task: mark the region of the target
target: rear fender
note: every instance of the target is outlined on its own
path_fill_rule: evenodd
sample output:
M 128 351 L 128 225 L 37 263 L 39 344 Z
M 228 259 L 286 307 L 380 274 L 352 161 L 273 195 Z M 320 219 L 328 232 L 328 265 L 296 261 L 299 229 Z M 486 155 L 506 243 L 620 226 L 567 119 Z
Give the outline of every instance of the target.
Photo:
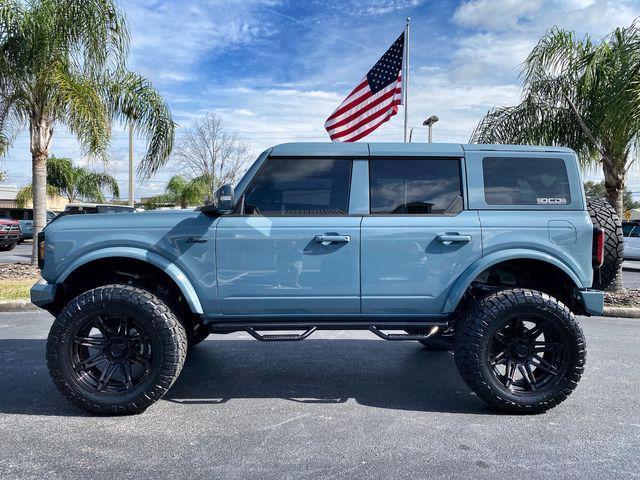
M 477 276 L 490 267 L 499 263 L 511 260 L 527 259 L 543 261 L 552 265 L 560 269 L 570 277 L 576 288 L 585 288 L 574 271 L 567 265 L 557 258 L 546 253 L 533 250 L 523 249 L 511 249 L 493 253 L 481 258 L 468 267 L 457 280 L 449 293 L 447 300 L 445 304 L 443 313 L 452 313 L 455 309 L 470 285 Z

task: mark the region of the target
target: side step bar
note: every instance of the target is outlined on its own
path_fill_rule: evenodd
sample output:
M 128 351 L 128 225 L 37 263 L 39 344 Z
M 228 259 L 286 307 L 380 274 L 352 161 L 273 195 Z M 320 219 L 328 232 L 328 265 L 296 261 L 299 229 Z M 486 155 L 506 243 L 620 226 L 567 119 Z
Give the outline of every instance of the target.
M 286 341 L 298 341 L 306 339 L 317 330 L 316 326 L 308 327 L 303 333 L 279 334 L 265 334 L 259 333 L 254 327 L 245 327 L 244 330 L 257 340 L 265 342 Z M 415 341 L 424 340 L 429 338 L 439 331 L 439 326 L 433 326 L 424 333 L 402 333 L 388 334 L 383 332 L 376 326 L 370 324 L 369 330 L 380 338 L 390 341 Z
M 392 341 L 414 341 L 425 340 L 429 338 L 439 331 L 439 326 L 434 326 L 425 333 L 413 333 L 391 334 L 387 334 L 383 332 L 377 327 L 372 325 L 369 330 L 379 337 L 385 340 Z
M 268 342 L 279 341 L 298 341 L 303 340 L 309 336 L 315 331 L 316 331 L 316 327 L 312 327 L 300 334 L 262 334 L 258 333 L 253 327 L 248 327 L 244 330 L 256 339 L 260 341 Z

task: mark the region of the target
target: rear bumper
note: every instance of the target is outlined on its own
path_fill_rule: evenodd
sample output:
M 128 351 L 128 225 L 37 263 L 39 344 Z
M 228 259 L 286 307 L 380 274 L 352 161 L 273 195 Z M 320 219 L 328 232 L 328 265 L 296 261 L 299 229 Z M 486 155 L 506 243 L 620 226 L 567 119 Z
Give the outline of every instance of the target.
M 579 300 L 582 304 L 587 314 L 592 315 L 602 315 L 604 308 L 604 292 L 597 290 L 590 290 L 578 290 L 577 295 Z
M 54 302 L 57 285 L 48 283 L 45 279 L 40 278 L 37 283 L 33 285 L 30 291 L 30 298 L 32 303 L 37 306 L 43 308 L 50 304 Z

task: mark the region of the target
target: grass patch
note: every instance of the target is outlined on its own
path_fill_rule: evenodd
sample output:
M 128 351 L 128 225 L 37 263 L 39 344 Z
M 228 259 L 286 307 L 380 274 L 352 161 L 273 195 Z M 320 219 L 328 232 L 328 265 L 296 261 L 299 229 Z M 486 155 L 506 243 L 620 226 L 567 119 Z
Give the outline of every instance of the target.
M 33 278 L 26 279 L 16 279 L 0 280 L 0 300 L 29 300 L 30 296 L 29 293 L 30 289 L 37 280 Z

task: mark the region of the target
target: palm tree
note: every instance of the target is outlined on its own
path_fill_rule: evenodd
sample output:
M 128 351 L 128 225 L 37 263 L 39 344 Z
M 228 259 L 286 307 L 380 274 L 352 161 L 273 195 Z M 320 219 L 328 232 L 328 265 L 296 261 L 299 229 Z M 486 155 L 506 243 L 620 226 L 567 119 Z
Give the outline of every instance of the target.
M 179 205 L 182 209 L 186 209 L 190 205 L 201 205 L 210 188 L 210 182 L 207 176 L 197 177 L 193 179 L 188 179 L 180 175 L 175 175 L 170 179 L 165 188 L 165 193 L 153 197 L 148 203 L 147 208 L 156 208 L 157 205 L 164 203 L 171 203 Z
M 115 178 L 109 174 L 96 172 L 80 167 L 74 167 L 70 159 L 52 156 L 47 161 L 47 182 L 50 189 L 47 195 L 56 194 L 65 196 L 69 203 L 75 203 L 79 198 L 90 202 L 105 203 L 103 189 L 107 189 L 114 197 L 119 197 L 119 187 Z M 24 207 L 32 197 L 32 185 L 27 185 L 18 192 L 16 199 L 17 207 Z
M 569 146 L 577 152 L 583 166 L 590 167 L 601 164 L 604 174 L 607 199 L 623 219 L 623 199 L 627 173 L 637 153 L 640 128 L 640 29 L 634 24 L 628 28 L 619 28 L 597 45 L 587 36 L 578 40 L 574 33 L 557 29 L 550 30 L 539 42 L 522 65 L 523 97 L 519 105 L 496 108 L 490 111 L 477 127 L 471 138 L 471 142 L 558 145 Z
M 0 5 L 0 156 L 6 152 L 16 134 L 28 125 L 30 134 L 35 234 L 45 226 L 47 160 L 55 126 L 63 124 L 77 137 L 88 155 L 106 159 L 112 123 L 117 120 L 132 123 L 136 132 L 147 139 L 147 152 L 139 166 L 138 173 L 145 178 L 150 177 L 167 159 L 173 146 L 174 126 L 167 104 L 147 79 L 126 70 L 129 39 L 126 20 L 116 0 L 1 0 Z M 36 242 L 31 262 L 36 263 Z

